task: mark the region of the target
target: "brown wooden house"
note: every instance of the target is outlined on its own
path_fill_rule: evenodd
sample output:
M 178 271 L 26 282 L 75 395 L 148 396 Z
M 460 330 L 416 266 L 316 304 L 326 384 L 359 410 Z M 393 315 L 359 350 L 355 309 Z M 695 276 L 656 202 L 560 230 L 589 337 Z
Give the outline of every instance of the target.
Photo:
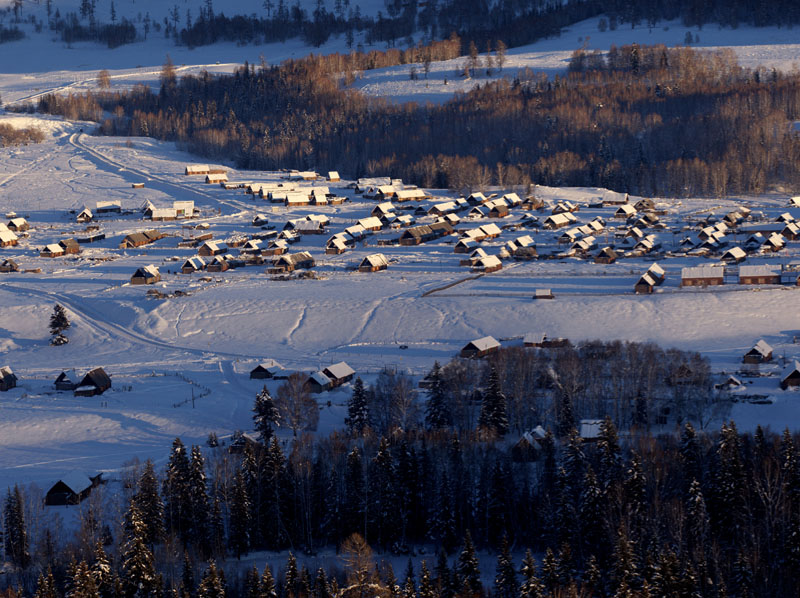
M 106 390 L 111 387 L 111 380 L 107 373 L 100 366 L 88 372 L 78 384 L 74 391 L 74 395 L 87 397 L 101 395 Z

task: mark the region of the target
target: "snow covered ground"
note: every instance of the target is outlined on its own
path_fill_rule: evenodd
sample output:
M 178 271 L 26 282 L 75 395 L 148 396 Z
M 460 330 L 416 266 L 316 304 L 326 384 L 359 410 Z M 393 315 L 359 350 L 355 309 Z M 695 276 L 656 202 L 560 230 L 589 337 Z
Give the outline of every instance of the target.
M 449 238 L 415 247 L 376 247 L 377 240 L 398 237 L 399 231 L 383 231 L 344 255 L 324 255 L 325 235 L 305 236 L 291 251 L 308 250 L 316 257 L 318 280 L 275 280 L 257 266 L 216 273 L 178 274 L 180 264 L 197 250 L 176 247 L 180 237 L 195 233 L 180 222 L 142 222 L 138 209 L 146 199 L 163 206 L 175 199 L 194 199 L 216 240 L 258 231 L 250 224 L 255 213 L 265 213 L 278 231 L 289 218 L 320 212 L 331 218 L 331 235 L 367 216 L 377 202 L 360 198 L 342 184 L 330 184 L 335 192 L 351 198 L 346 204 L 289 209 L 183 175 L 184 164 L 196 161 L 170 144 L 147 139 L 96 138 L 79 133 L 90 123 L 69 123 L 52 118 L 5 115 L 0 121 L 42 127 L 48 135 L 44 144 L 0 149 L 0 189 L 4 210 L 26 217 L 33 227 L 17 247 L 0 248 L 0 259 L 15 258 L 22 269 L 42 271 L 0 274 L 0 365 L 9 364 L 20 377 L 19 387 L 0 396 L 0 484 L 31 480 L 43 485 L 72 468 L 90 472 L 116 468 L 133 457 L 163 459 L 174 436 L 201 444 L 212 431 L 221 436 L 251 427 L 250 408 L 261 381 L 249 380 L 248 373 L 263 358 L 274 358 L 288 368 L 310 371 L 344 359 L 369 380 L 385 365 L 421 375 L 437 360 L 445 362 L 469 340 L 486 335 L 510 339 L 535 330 L 577 341 L 596 338 L 650 341 L 709 354 L 717 371 L 737 371 L 742 353 L 761 337 L 771 344 L 780 358 L 800 357 L 794 336 L 800 333 L 796 288 L 687 290 L 676 286 L 681 266 L 703 262 L 703 258 L 666 259 L 667 283 L 651 296 L 634 296 L 631 287 L 652 260 L 635 258 L 604 266 L 577 259 L 507 262 L 503 270 L 422 297 L 424 293 L 471 276 Z M 54 259 L 38 257 L 40 247 L 83 232 L 86 225 L 75 224 L 75 212 L 97 200 L 119 200 L 130 214 L 98 220 L 106 239 L 84 247 L 82 254 Z M 759 422 L 800 427 L 800 403 L 778 389 L 775 376 L 757 379 L 748 392 L 778 396 L 776 405 L 739 405 L 734 412 L 746 430 Z M 104 367 L 113 377 L 113 388 L 100 397 L 87 399 L 53 391 L 53 382 L 62 369 L 79 376 L 95 365 Z M 538 193 L 549 202 L 566 199 L 583 205 L 578 218 L 582 223 L 602 214 L 612 228 L 611 208 L 588 208 L 604 190 L 539 188 Z M 710 209 L 720 214 L 739 204 L 739 200 L 661 201 L 673 222 Z M 320 397 L 322 433 L 342 424 L 348 387 Z M 146 297 L 147 287 L 128 284 L 134 270 L 150 263 L 161 268 L 160 292 L 187 294 L 162 300 Z M 67 346 L 50 347 L 47 322 L 55 302 L 66 306 L 72 323 Z M 136 250 L 117 248 L 124 234 L 154 227 L 173 236 Z M 530 233 L 542 249 L 554 245 L 555 233 L 520 228 L 484 244 L 494 254 L 505 241 Z M 367 253 L 383 252 L 391 261 L 388 271 L 366 274 L 351 270 Z M 786 211 L 786 196 L 745 199 L 768 218 Z M 230 180 L 279 181 L 280 173 L 229 171 Z M 781 263 L 798 258 L 798 245 L 792 243 L 787 251 L 759 261 Z M 551 287 L 556 300 L 531 301 L 532 291 Z M 510 219 L 494 221 L 500 225 L 516 221 L 518 209 Z M 487 223 L 464 221 L 462 229 Z M 133 182 L 145 182 L 144 189 L 132 189 Z M 765 371 L 779 371 L 781 359 Z
M 342 256 L 323 256 L 326 235 L 305 238 L 291 250 L 310 250 L 317 260 L 319 280 L 272 280 L 261 266 L 214 274 L 177 274 L 180 264 L 195 251 L 177 247 L 178 237 L 193 233 L 178 222 L 150 224 L 135 214 L 100 221 L 106 240 L 85 247 L 80 256 L 51 259 L 37 257 L 39 247 L 85 232 L 72 213 L 99 200 L 119 199 L 125 209 L 136 211 L 146 199 L 163 206 L 175 199 L 194 200 L 217 240 L 256 230 L 249 222 L 262 211 L 279 230 L 288 218 L 314 213 L 329 215 L 333 233 L 368 215 L 375 202 L 359 200 L 349 190 L 335 189 L 353 200 L 342 206 L 288 209 L 182 176 L 184 163 L 197 161 L 169 144 L 147 139 L 95 138 L 80 134 L 92 124 L 65 122 L 57 118 L 0 114 L 0 122 L 41 128 L 48 138 L 40 145 L 0 149 L 0 193 L 3 209 L 27 217 L 33 228 L 19 246 L 0 249 L 0 260 L 13 256 L 27 272 L 0 274 L 0 365 L 9 364 L 20 377 L 20 387 L 0 395 L 0 483 L 35 482 L 44 486 L 73 468 L 89 473 L 117 468 L 134 457 L 164 459 L 174 436 L 201 444 L 212 430 L 220 436 L 251 427 L 250 407 L 261 382 L 248 380 L 247 372 L 260 360 L 273 357 L 287 367 L 309 371 L 344 359 L 368 379 L 386 365 L 419 374 L 454 355 L 467 340 L 486 335 L 509 339 L 535 330 L 576 340 L 624 338 L 702 351 L 719 371 L 736 371 L 743 352 L 761 337 L 774 346 L 778 363 L 765 369 L 776 374 L 783 359 L 800 358 L 800 347 L 792 343 L 800 328 L 796 289 L 737 287 L 700 291 L 676 288 L 680 267 L 704 262 L 702 258 L 676 258 L 666 261 L 667 283 L 651 296 L 633 296 L 631 287 L 651 261 L 639 258 L 602 266 L 574 259 L 508 263 L 501 272 L 421 296 L 470 275 L 445 239 L 418 247 L 377 247 L 375 238 Z M 32 33 L 24 40 L 0 46 L 0 94 L 4 102 L 31 100 L 46 92 L 94 89 L 98 69 L 111 70 L 112 88 L 155 83 L 167 52 L 182 73 L 227 72 L 246 60 L 276 62 L 308 52 L 299 40 L 265 46 L 217 45 L 193 50 L 177 47 L 162 37 L 110 50 L 89 43 L 67 48 L 48 33 Z M 560 37 L 510 51 L 501 76 L 513 77 L 526 68 L 552 75 L 563 72 L 573 48 L 606 49 L 613 43 L 683 43 L 687 29 L 676 23 L 599 33 L 596 19 L 576 25 Z M 696 47 L 732 47 L 744 65 L 793 69 L 800 49 L 794 30 L 742 28 L 734 31 L 710 27 L 697 32 Z M 484 75 L 465 82 L 455 77 L 458 60 L 433 65 L 429 80 L 408 81 L 408 66 L 363 73 L 356 85 L 366 93 L 402 100 L 441 101 L 488 80 Z M 770 396 L 774 405 L 737 404 L 733 413 L 743 430 L 759 424 L 800 429 L 800 404 L 795 393 L 778 391 L 775 376 L 754 379 L 745 392 Z M 722 214 L 744 200 L 770 218 L 786 210 L 786 196 L 665 202 L 673 221 L 710 208 Z M 113 387 L 101 397 L 81 399 L 53 391 L 53 382 L 62 369 L 80 374 L 101 365 L 113 376 Z M 147 288 L 129 286 L 134 269 L 151 263 L 161 267 L 160 291 L 187 294 L 162 300 L 146 298 Z M 609 213 L 586 206 L 602 189 L 539 189 L 545 200 L 568 199 L 581 204 L 580 221 Z M 46 321 L 57 301 L 67 308 L 72 322 L 67 346 L 50 347 Z M 322 434 L 342 424 L 348 387 L 320 398 Z M 117 243 L 126 234 L 154 226 L 174 236 L 137 250 L 120 250 Z M 364 275 L 351 270 L 362 257 L 378 250 L 391 259 L 389 271 Z M 516 235 L 531 234 L 542 247 L 552 243 L 552 235 L 527 230 L 509 231 L 487 245 L 491 253 Z M 278 180 L 279 173 L 229 172 L 230 180 Z M 774 264 L 798 258 L 797 243 L 769 260 Z M 533 289 L 552 288 L 555 301 L 530 301 Z M 319 51 L 345 50 L 343 40 L 333 39 Z M 377 238 L 397 237 L 399 232 L 381 232 Z M 145 189 L 132 189 L 134 182 L 146 182 Z

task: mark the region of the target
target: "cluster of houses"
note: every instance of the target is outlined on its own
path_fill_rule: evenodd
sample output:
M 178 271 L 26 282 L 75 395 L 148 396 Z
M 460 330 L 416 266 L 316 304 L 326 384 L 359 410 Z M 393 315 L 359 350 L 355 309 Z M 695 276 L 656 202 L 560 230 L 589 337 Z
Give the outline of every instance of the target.
M 459 352 L 459 356 L 463 358 L 470 359 L 482 358 L 500 349 L 501 345 L 500 341 L 491 336 L 487 336 L 469 341 Z M 547 349 L 564 347 L 569 345 L 569 340 L 562 338 L 550 338 L 544 333 L 539 332 L 537 333 L 528 333 L 522 337 L 523 346 L 527 348 L 543 348 Z
M 53 383 L 57 391 L 72 391 L 75 396 L 80 396 L 87 397 L 100 395 L 111 387 L 111 380 L 107 373 L 100 367 L 92 369 L 76 381 L 71 380 L 67 373 L 62 371 Z M 9 366 L 5 366 L 0 369 L 0 391 L 4 392 L 16 387 L 19 379 Z
M 346 362 L 342 361 L 331 365 L 309 375 L 306 384 L 309 392 L 317 394 L 328 391 L 348 383 L 353 379 L 355 372 Z M 277 361 L 270 359 L 258 364 L 250 373 L 250 379 L 287 379 L 290 372 L 282 367 Z
M 800 285 L 800 261 L 787 264 L 773 265 L 742 265 L 737 267 L 721 265 L 707 265 L 683 268 L 681 272 L 681 287 L 698 287 L 719 286 L 727 284 L 750 285 L 779 285 L 796 286 Z

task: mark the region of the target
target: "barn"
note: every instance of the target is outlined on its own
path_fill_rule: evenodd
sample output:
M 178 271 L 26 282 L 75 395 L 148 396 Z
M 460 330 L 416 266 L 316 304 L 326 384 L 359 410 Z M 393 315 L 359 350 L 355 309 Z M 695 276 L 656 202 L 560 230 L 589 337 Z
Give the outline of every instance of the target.
M 137 269 L 131 277 L 131 284 L 137 285 L 142 284 L 153 284 L 158 282 L 162 279 L 158 268 L 153 265 L 148 265 Z
M 461 349 L 460 354 L 461 358 L 481 358 L 499 349 L 501 344 L 491 336 L 487 336 L 473 340 L 468 343 Z
M 107 389 L 111 387 L 111 380 L 107 373 L 101 367 L 97 367 L 88 372 L 78 384 L 74 391 L 74 396 L 80 396 L 89 397 L 103 394 Z

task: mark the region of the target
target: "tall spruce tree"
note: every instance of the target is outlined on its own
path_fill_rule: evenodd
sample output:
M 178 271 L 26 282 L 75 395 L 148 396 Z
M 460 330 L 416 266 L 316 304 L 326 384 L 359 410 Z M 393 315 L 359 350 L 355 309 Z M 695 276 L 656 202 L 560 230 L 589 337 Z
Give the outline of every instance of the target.
M 225 582 L 221 571 L 218 570 L 215 561 L 211 560 L 198 585 L 197 594 L 198 598 L 225 598 Z
M 356 436 L 362 436 L 369 426 L 369 414 L 367 397 L 367 393 L 362 379 L 358 376 L 354 383 L 352 394 L 347 403 L 347 416 L 345 423 L 350 434 Z
M 250 546 L 251 512 L 251 506 L 247 491 L 246 485 L 241 470 L 234 475 L 233 492 L 230 509 L 230 524 L 229 543 L 237 559 L 243 554 L 247 552 Z
M 121 556 L 125 598 L 160 598 L 162 594 L 162 582 L 160 576 L 156 572 L 153 553 L 148 546 L 146 540 L 147 528 L 135 502 L 131 502 L 130 506 L 125 516 L 125 538 L 121 550 Z
M 146 528 L 145 541 L 151 548 L 163 540 L 165 532 L 164 523 L 165 514 L 164 505 L 158 490 L 158 482 L 152 461 L 148 458 L 138 481 L 137 490 L 132 499 L 136 503 Z
M 168 532 L 175 534 L 184 541 L 192 523 L 191 518 L 191 506 L 189 476 L 189 458 L 185 447 L 179 437 L 173 441 L 172 448 L 162 487 L 164 500 L 166 528 Z
M 498 372 L 493 366 L 490 371 L 488 385 L 482 397 L 481 409 L 479 417 L 479 426 L 489 431 L 500 438 L 509 432 L 509 426 L 507 414 L 506 397 L 502 392 Z
M 452 424 L 452 415 L 451 410 L 448 405 L 444 382 L 442 376 L 440 365 L 437 360 L 428 376 L 430 383 L 427 406 L 426 407 L 425 422 L 429 429 L 434 430 L 445 429 Z
M 545 594 L 545 590 L 543 585 L 537 575 L 537 569 L 535 560 L 530 550 L 527 550 L 522 562 L 521 572 L 522 578 L 522 582 L 520 588 L 519 598 L 544 598 Z
M 273 434 L 273 427 L 279 425 L 280 417 L 277 407 L 265 384 L 263 388 L 257 395 L 253 407 L 253 419 L 255 428 L 259 434 L 262 442 L 267 446 Z
M 39 573 L 37 585 L 33 598 L 59 598 L 59 594 L 56 585 L 55 579 L 49 565 L 46 572 Z
M 420 568 L 420 573 L 418 593 L 418 598 L 437 598 L 436 588 L 425 560 L 422 560 Z
M 504 535 L 498 556 L 494 584 L 494 591 L 493 596 L 497 598 L 519 598 L 519 586 L 509 546 L 508 537 Z
M 455 569 L 459 591 L 467 591 L 473 596 L 479 596 L 482 592 L 482 587 L 479 564 L 470 531 L 467 529 L 464 539 L 462 549 L 458 557 Z
M 69 567 L 67 583 L 67 589 L 65 593 L 65 598 L 101 598 L 93 576 L 86 561 L 83 560 L 78 563 L 73 562 Z
M 52 345 L 62 345 L 68 343 L 68 338 L 62 333 L 71 326 L 65 308 L 59 304 L 55 304 L 49 323 L 49 329 L 52 337 L 51 342 Z
M 8 490 L 4 508 L 4 519 L 5 523 L 4 540 L 6 559 L 15 566 L 23 569 L 27 568 L 31 560 L 29 549 L 29 539 L 25 516 L 25 506 L 22 492 L 17 484 L 13 489 Z
M 189 486 L 189 499 L 190 523 L 187 539 L 197 544 L 205 554 L 210 554 L 209 529 L 211 514 L 205 468 L 205 461 L 200 446 L 192 445 L 188 480 Z

